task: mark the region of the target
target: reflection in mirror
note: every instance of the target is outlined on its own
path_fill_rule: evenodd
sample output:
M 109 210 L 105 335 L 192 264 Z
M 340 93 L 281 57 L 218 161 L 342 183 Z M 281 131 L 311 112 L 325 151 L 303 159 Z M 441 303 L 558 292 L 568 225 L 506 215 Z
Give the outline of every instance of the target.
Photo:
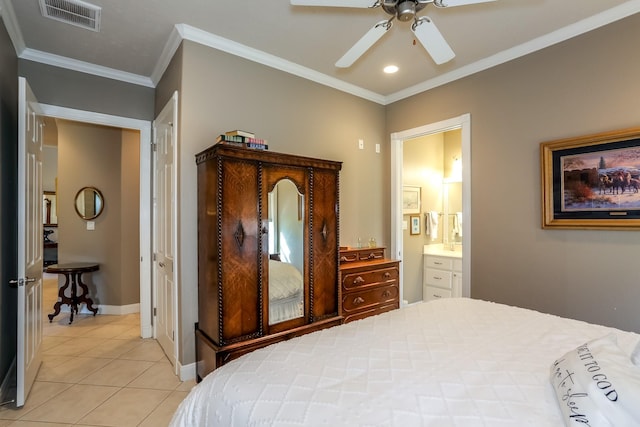
M 82 219 L 89 220 L 97 218 L 102 213 L 104 205 L 104 200 L 101 192 L 97 189 L 93 187 L 84 187 L 78 191 L 75 200 L 75 208 L 77 213 Z
M 57 215 L 57 198 L 55 192 L 47 191 L 43 191 L 43 224 L 46 226 L 53 226 L 58 224 Z
M 268 201 L 269 223 L 269 252 L 270 256 L 269 265 L 269 324 L 272 325 L 284 321 L 304 316 L 304 251 L 303 244 L 304 240 L 303 197 L 298 191 L 294 183 L 288 179 L 283 179 L 278 182 L 269 194 Z

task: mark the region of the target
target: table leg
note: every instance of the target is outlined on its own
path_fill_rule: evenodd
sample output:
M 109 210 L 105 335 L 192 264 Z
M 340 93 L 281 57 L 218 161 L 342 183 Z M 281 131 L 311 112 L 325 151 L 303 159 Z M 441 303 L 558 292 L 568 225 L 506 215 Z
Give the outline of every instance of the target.
M 72 273 L 72 278 L 71 299 L 71 303 L 69 304 L 70 310 L 70 317 L 69 324 L 72 324 L 74 317 L 74 310 L 77 315 L 78 311 L 77 284 L 77 278 L 81 273 Z
M 78 299 L 78 302 L 85 302 L 86 305 L 88 310 L 93 312 L 94 317 L 98 313 L 98 308 L 93 307 L 93 302 L 91 298 L 88 297 L 89 293 L 89 291 L 87 285 L 83 283 L 81 277 L 81 273 L 78 273 L 78 283 L 82 289 L 84 291 Z
M 65 278 L 65 284 L 59 289 L 58 296 L 59 300 L 54 304 L 54 313 L 48 314 L 49 321 L 52 322 L 52 319 L 60 313 L 60 309 L 62 304 L 69 304 L 69 298 L 65 294 L 65 290 L 69 287 L 70 281 L 69 274 L 64 274 Z

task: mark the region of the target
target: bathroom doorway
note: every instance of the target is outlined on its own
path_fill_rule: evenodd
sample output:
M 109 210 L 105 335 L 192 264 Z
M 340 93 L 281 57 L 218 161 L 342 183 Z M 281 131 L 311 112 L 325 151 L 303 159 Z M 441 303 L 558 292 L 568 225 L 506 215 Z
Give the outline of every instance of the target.
M 430 243 L 446 244 L 462 252 L 462 277 L 461 296 L 470 297 L 471 223 L 471 178 L 470 115 L 466 114 L 462 116 L 391 134 L 391 197 L 392 205 L 391 220 L 392 226 L 391 253 L 393 257 L 404 261 L 400 279 L 400 295 L 404 305 L 422 301 L 422 253 L 420 249 L 422 244 L 410 249 L 411 253 L 405 253 L 405 239 Z M 440 144 L 440 148 L 432 152 L 442 166 L 438 173 L 433 173 L 435 168 L 425 168 L 425 171 L 431 170 L 433 175 L 420 178 L 415 165 L 406 168 L 407 180 L 405 176 L 404 151 L 414 149 L 410 146 L 421 140 L 425 144 L 432 144 L 434 139 L 445 140 L 448 133 L 453 133 L 458 132 L 461 143 L 461 157 L 456 165 L 455 152 L 447 149 L 445 154 L 446 143 Z M 412 210 L 403 209 L 403 197 L 411 196 L 411 191 L 420 193 L 420 201 L 426 200 Z M 461 193 L 462 206 L 447 206 L 430 201 L 438 199 L 444 201 L 456 191 Z M 437 216 L 435 232 L 426 228 L 430 213 Z M 423 198 L 422 191 L 427 192 L 432 196 Z M 420 239 L 416 237 L 415 231 L 420 233 Z M 419 230 L 414 230 L 414 225 L 418 225 Z M 408 270 L 404 270 L 405 259 Z M 410 183 L 407 179 L 416 181 Z

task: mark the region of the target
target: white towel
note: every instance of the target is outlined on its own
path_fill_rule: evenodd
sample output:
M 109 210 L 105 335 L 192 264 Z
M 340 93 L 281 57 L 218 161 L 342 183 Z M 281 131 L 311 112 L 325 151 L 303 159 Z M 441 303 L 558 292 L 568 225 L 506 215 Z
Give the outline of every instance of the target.
M 454 219 L 453 230 L 454 234 L 460 237 L 462 237 L 462 212 L 458 212 L 454 215 Z
M 437 240 L 438 236 L 438 216 L 439 218 L 438 212 L 434 211 L 431 211 L 427 214 L 428 216 L 429 231 L 428 234 L 433 242 L 434 241 Z

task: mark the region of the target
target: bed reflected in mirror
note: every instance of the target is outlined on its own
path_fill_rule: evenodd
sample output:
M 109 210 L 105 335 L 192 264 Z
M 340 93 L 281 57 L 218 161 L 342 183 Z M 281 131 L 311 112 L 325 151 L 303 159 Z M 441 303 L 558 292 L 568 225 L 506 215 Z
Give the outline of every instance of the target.
M 298 191 L 294 183 L 288 179 L 282 179 L 275 185 L 268 198 L 269 226 L 269 291 L 269 325 L 273 325 L 284 321 L 302 317 L 304 313 L 304 281 L 303 277 L 304 267 L 304 209 L 303 196 Z

